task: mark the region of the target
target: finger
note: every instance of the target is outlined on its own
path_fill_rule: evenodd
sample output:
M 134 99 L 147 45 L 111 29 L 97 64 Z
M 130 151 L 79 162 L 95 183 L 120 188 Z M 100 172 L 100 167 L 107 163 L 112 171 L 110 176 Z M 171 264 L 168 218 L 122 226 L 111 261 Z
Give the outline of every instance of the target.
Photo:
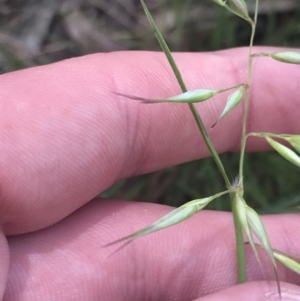
M 6 294 L 4 300 L 34 301 L 39 300 L 100 300 L 165 300 L 193 300 L 229 287 L 237 283 L 236 266 L 236 256 L 233 224 L 231 214 L 211 211 L 201 212 L 183 223 L 140 239 L 108 258 L 114 248 L 101 248 L 104 244 L 130 233 L 148 224 L 169 211 L 170 207 L 153 204 L 95 200 L 54 226 L 37 232 L 9 238 L 11 254 L 11 265 Z M 281 216 L 266 216 L 264 220 L 273 246 L 278 249 L 298 255 L 300 254 L 299 239 L 299 231 L 289 230 L 299 228 L 299 215 L 283 215 Z M 248 265 L 247 269 L 249 280 L 264 280 L 262 274 L 253 254 L 249 252 L 247 258 Z M 300 276 L 279 267 L 279 280 L 300 284 Z M 275 279 L 273 270 L 266 257 L 262 257 L 262 261 L 267 279 Z M 277 293 L 276 288 L 271 287 L 270 292 Z
M 116 180 L 209 155 L 187 106 L 170 104 L 144 105 L 117 95 L 111 91 L 152 98 L 170 96 L 181 92 L 163 54 L 147 52 L 122 52 L 118 53 L 93 55 L 46 66 L 34 68 L 1 76 L 0 97 L 1 101 L 0 120 L 1 147 L 0 168 L 0 222 L 6 234 L 14 234 L 39 229 L 60 220 L 107 188 Z M 299 114 L 299 67 L 261 59 L 254 64 L 249 124 L 249 131 L 269 131 L 295 133 L 300 131 Z M 235 49 L 221 52 L 197 54 L 176 54 L 175 58 L 189 89 L 202 88 L 222 88 L 246 81 L 247 49 Z M 241 105 L 210 132 L 218 152 L 238 149 L 241 130 L 242 109 Z M 206 125 L 211 126 L 222 110 L 227 97 L 223 95 L 196 106 Z M 262 140 L 249 140 L 249 150 L 261 150 L 267 147 Z M 272 49 L 256 49 L 265 52 Z
M 276 290 L 276 284 L 272 283 L 271 285 L 264 281 L 254 281 L 256 282 L 251 282 L 240 285 L 237 285 L 210 295 L 194 300 L 195 301 L 241 301 L 239 300 L 248 301 L 253 301 L 251 300 L 259 301 L 264 301 L 269 300 L 276 301 L 286 301 L 299 300 L 300 296 L 300 289 L 298 286 L 287 283 L 281 283 L 281 288 L 282 290 L 281 295 L 281 299 Z
M 9 255 L 8 244 L 6 239 L 2 231 L 0 231 L 0 267 L 1 265 L 0 274 L 0 299 L 3 300 L 4 293 L 5 291 L 8 274 L 9 268 Z

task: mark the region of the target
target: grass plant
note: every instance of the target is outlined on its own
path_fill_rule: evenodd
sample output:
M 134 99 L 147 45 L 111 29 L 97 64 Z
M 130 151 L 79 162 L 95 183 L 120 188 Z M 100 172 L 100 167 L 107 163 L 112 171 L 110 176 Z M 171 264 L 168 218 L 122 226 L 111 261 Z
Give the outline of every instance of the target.
M 277 260 L 289 269 L 300 274 L 299 258 L 273 249 L 262 221 L 258 213 L 246 201 L 244 196 L 245 186 L 246 157 L 245 152 L 248 138 L 254 136 L 266 140 L 279 155 L 296 166 L 300 168 L 300 135 L 264 133 L 247 133 L 248 110 L 250 99 L 251 84 L 253 75 L 252 68 L 253 60 L 267 57 L 283 63 L 300 64 L 300 52 L 288 51 L 273 53 L 253 53 L 253 43 L 256 29 L 259 6 L 259 0 L 255 0 L 255 9 L 254 16 L 250 17 L 248 13 L 247 4 L 244 0 L 211 0 L 235 15 L 241 18 L 248 23 L 251 29 L 251 34 L 249 43 L 247 81 L 225 89 L 204 89 L 188 91 L 179 70 L 166 42 L 154 21 L 145 3 L 141 0 L 142 5 L 149 22 L 181 88 L 182 94 L 163 99 L 146 99 L 140 96 L 119 94 L 130 99 L 148 103 L 184 103 L 188 105 L 213 160 L 225 184 L 227 189 L 203 198 L 197 198 L 180 206 L 150 225 L 127 236 L 106 245 L 108 246 L 123 242 L 117 251 L 138 238 L 181 222 L 198 212 L 223 195 L 229 195 L 234 221 L 237 251 L 238 277 L 240 283 L 245 282 L 247 278 L 246 271 L 245 242 L 249 243 L 259 263 L 260 259 L 256 249 L 259 247 L 265 250 L 274 269 L 280 295 L 280 287 L 277 275 Z M 196 109 L 193 103 L 207 101 L 214 96 L 232 89 L 223 111 L 212 127 L 218 126 L 218 123 L 238 105 L 243 105 L 243 113 L 240 153 L 237 176 L 232 184 L 230 178 L 210 138 L 208 131 Z M 280 140 L 287 142 L 290 147 L 283 145 Z M 259 241 L 259 245 L 254 243 L 254 236 Z

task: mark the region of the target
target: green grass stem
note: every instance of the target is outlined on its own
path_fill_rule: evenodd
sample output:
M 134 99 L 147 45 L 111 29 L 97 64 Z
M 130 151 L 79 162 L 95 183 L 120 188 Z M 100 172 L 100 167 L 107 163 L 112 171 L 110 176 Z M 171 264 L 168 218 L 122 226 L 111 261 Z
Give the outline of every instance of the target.
M 254 23 L 252 24 L 251 25 L 251 35 L 249 48 L 248 69 L 248 74 L 246 90 L 243 119 L 242 134 L 241 147 L 240 156 L 239 171 L 239 175 L 240 179 L 243 179 L 243 172 L 244 160 L 245 152 L 247 137 L 247 124 L 248 114 L 250 95 L 250 88 L 252 77 L 252 65 L 253 61 L 252 52 L 254 36 L 255 36 L 256 26 L 257 21 L 258 11 L 259 0 L 256 0 L 255 9 Z M 243 189 L 243 180 L 242 180 L 241 184 Z
M 172 56 L 168 46 L 163 37 L 161 33 L 155 23 L 145 3 L 141 0 L 142 5 L 146 15 L 154 31 L 158 41 L 169 63 L 180 86 L 183 93 L 188 91 L 185 84 L 183 80 L 180 72 Z M 202 121 L 202 120 L 193 104 L 188 104 L 195 120 L 203 138 L 213 158 L 223 177 L 227 187 L 229 188 L 231 184 L 218 154 L 215 149 L 213 144 Z
M 233 203 L 234 197 L 234 192 L 229 195 L 231 200 L 234 219 L 235 232 L 236 238 L 237 251 L 238 271 L 238 278 L 240 284 L 246 281 L 246 272 L 245 253 L 243 235 L 241 226 L 238 220 L 237 212 Z M 154 31 L 160 45 L 167 58 L 177 80 L 181 88 L 182 92 L 187 92 L 187 89 L 180 72 L 163 37 L 155 23 L 145 3 L 141 0 L 142 5 L 146 15 Z M 192 113 L 203 138 L 213 158 L 223 177 L 227 187 L 232 187 L 219 156 L 214 147 L 203 123 L 193 104 L 189 104 L 190 109 Z

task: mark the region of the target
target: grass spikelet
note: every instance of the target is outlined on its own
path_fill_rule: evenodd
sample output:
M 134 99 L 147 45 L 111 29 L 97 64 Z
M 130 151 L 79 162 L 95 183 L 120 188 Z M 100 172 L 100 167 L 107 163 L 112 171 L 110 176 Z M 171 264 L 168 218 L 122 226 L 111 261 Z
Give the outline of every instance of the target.
M 261 263 L 255 246 L 252 235 L 247 218 L 247 214 L 246 209 L 247 206 L 245 200 L 237 193 L 235 197 L 235 205 L 237 209 L 238 216 L 243 230 L 253 251 L 258 262 L 261 266 Z
M 212 0 L 212 1 L 221 6 L 225 6 L 226 2 L 227 1 L 219 0 Z
M 231 11 L 238 16 L 244 19 L 252 24 L 253 24 L 253 22 L 250 17 L 249 18 L 247 6 L 244 0 L 228 0 L 230 8 Z
M 255 235 L 259 240 L 264 249 L 266 250 L 273 265 L 276 269 L 276 264 L 275 260 L 269 239 L 262 221 L 260 217 L 251 207 L 247 206 L 246 207 L 246 212 L 248 224 Z
M 260 217 L 251 207 L 247 206 L 246 207 L 247 220 L 251 230 L 255 235 L 260 242 L 262 246 L 266 251 L 273 266 L 277 284 L 278 290 L 279 295 L 281 296 L 281 289 L 277 271 L 277 267 L 275 259 L 271 245 L 266 231 L 262 221 Z
M 279 143 L 271 138 L 266 136 L 265 138 L 273 148 L 275 150 L 283 157 L 287 160 L 299 167 L 300 167 L 300 157 L 293 151 L 287 147 Z
M 242 99 L 243 95 L 243 90 L 244 90 L 243 86 L 231 94 L 229 96 L 225 107 L 219 118 L 216 121 L 211 127 L 212 128 L 222 119 L 240 103 Z
M 103 247 L 107 247 L 121 242 L 126 242 L 122 246 L 112 253 L 111 255 L 118 251 L 127 245 L 134 240 L 152 233 L 174 225 L 182 222 L 190 217 L 205 207 L 209 203 L 213 200 L 229 192 L 228 190 L 223 192 L 219 193 L 209 197 L 198 199 L 193 200 L 173 210 L 155 222 L 150 225 L 135 232 L 129 235 L 112 242 L 103 246 Z
M 285 63 L 294 64 L 300 64 L 300 52 L 288 51 L 282 51 L 284 52 L 270 53 L 261 53 L 253 54 L 252 57 L 269 57 L 277 61 Z
M 281 52 L 270 54 L 270 57 L 278 61 L 286 63 L 295 64 L 300 64 L 300 54 L 299 52 L 285 51 L 286 52 Z
M 274 252 L 273 252 L 275 259 L 281 263 L 289 269 L 300 275 L 300 263 L 280 253 Z
M 193 103 L 202 102 L 209 99 L 220 92 L 220 90 L 199 89 L 197 90 L 193 90 L 174 96 L 164 99 L 149 99 L 125 94 L 117 93 L 118 95 L 126 97 L 131 99 L 140 101 L 144 103 L 189 103 L 189 104 Z
M 291 136 L 284 138 L 284 139 L 289 142 L 292 147 L 299 153 L 300 153 L 300 135 L 293 135 L 295 136 Z

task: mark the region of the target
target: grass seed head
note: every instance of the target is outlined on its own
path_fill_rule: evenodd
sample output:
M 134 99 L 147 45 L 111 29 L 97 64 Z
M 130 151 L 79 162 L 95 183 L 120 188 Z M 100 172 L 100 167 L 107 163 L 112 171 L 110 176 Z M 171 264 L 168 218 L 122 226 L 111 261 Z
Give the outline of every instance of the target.
M 289 269 L 300 275 L 300 263 L 285 255 L 281 253 L 274 251 L 273 252 L 275 259 L 281 263 Z
M 153 223 L 131 234 L 114 241 L 103 246 L 103 247 L 107 247 L 124 241 L 124 244 L 111 254 L 111 255 L 118 251 L 136 239 L 150 234 L 155 232 L 182 222 L 190 217 L 206 206 L 210 202 L 216 198 L 228 192 L 229 191 L 225 191 L 217 194 L 210 197 L 198 199 L 188 202 L 181 206 L 173 210 L 159 219 Z
M 247 238 L 250 245 L 252 249 L 259 264 L 261 264 L 253 239 L 252 235 L 247 218 L 247 214 L 246 210 L 247 206 L 245 201 L 242 196 L 238 193 L 236 193 L 234 200 L 237 211 L 238 217 L 244 233 Z
M 222 6 L 225 6 L 226 2 L 227 1 L 217 0 L 211 0 L 214 2 Z
M 219 118 L 217 120 L 212 126 L 211 128 L 213 128 L 220 120 L 237 106 L 241 101 L 242 100 L 244 87 L 243 86 L 231 94 L 229 96 L 225 107 Z
M 276 267 L 276 262 L 273 253 L 269 239 L 262 221 L 260 217 L 251 207 L 247 206 L 246 205 L 246 210 L 247 220 L 251 230 L 255 235 L 260 242 L 262 246 L 267 252 L 270 259 L 275 269 Z
M 193 90 L 174 96 L 164 99 L 149 99 L 132 95 L 117 93 L 118 95 L 145 103 L 190 103 L 188 104 L 200 102 L 207 100 L 217 94 L 221 92 L 218 90 L 198 89 L 200 90 Z
M 231 10 L 237 15 L 248 21 L 251 21 L 250 16 L 249 18 L 247 6 L 244 0 L 228 0 L 228 1 L 230 5 Z
M 206 206 L 211 201 L 217 197 L 212 196 L 210 197 L 198 199 L 188 202 L 181 206 L 173 210 L 155 222 L 149 226 L 142 229 L 132 234 L 132 237 L 136 238 L 147 235 L 154 232 L 174 225 L 182 222 L 190 217 Z
M 287 160 L 299 167 L 300 167 L 300 157 L 293 151 L 287 147 L 279 143 L 271 138 L 267 136 L 265 138 L 273 148 L 275 150 L 283 157 Z
M 300 153 L 300 135 L 293 135 L 295 136 L 291 136 L 284 139 L 289 142 L 294 149 L 299 153 Z
M 277 266 L 276 262 L 270 242 L 263 223 L 260 217 L 253 209 L 248 206 L 246 206 L 247 221 L 252 231 L 260 242 L 262 247 L 265 249 L 273 266 L 279 295 L 281 301 L 281 289 L 277 271 Z
M 247 221 L 246 210 L 246 203 L 244 199 L 237 193 L 236 194 L 234 200 L 238 215 L 239 220 L 244 231 L 248 239 L 249 239 L 250 235 L 250 229 Z
M 165 100 L 167 102 L 173 102 L 188 103 L 192 103 L 201 102 L 206 100 L 212 97 L 218 93 L 219 93 L 219 90 L 212 90 L 204 89 L 200 89 L 198 90 L 194 90 L 183 93 L 176 96 L 171 97 Z
M 293 64 L 300 64 L 300 52 L 286 51 L 285 52 L 281 52 L 270 54 L 270 58 L 271 57 L 276 60 L 281 62 Z

